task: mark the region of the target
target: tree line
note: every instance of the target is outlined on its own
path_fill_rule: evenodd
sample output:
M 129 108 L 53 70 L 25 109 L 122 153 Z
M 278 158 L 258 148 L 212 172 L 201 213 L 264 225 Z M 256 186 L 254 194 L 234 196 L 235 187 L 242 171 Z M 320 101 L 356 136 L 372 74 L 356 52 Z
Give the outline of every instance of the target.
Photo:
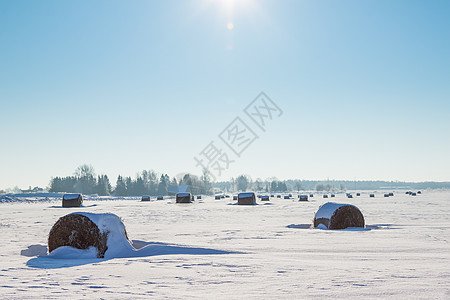
M 160 195 L 164 196 L 169 194 L 169 186 L 187 186 L 190 193 L 197 194 L 211 194 L 212 186 L 207 172 L 205 170 L 200 178 L 192 174 L 185 174 L 177 180 L 175 177 L 171 178 L 166 174 L 159 174 L 152 170 L 144 170 L 138 173 L 135 178 L 128 176 L 125 177 L 118 175 L 114 188 L 113 188 L 107 175 L 104 174 L 96 176 L 93 167 L 89 165 L 82 165 L 77 168 L 73 175 L 65 177 L 55 177 L 50 180 L 49 192 L 82 193 L 83 194 L 96 194 L 100 196 L 107 196 L 111 195 L 120 196 L 135 196 L 148 195 L 155 196 Z

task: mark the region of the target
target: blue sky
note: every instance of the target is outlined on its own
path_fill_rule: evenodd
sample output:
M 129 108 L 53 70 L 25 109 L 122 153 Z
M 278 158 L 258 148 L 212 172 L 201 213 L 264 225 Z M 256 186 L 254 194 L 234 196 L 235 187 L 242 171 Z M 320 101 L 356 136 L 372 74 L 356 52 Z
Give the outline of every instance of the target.
M 173 175 L 183 172 L 200 173 L 193 159 L 209 142 L 218 140 L 217 136 L 263 90 L 285 113 L 268 124 L 267 132 L 258 132 L 259 137 L 222 176 L 224 180 L 240 174 L 249 174 L 253 179 L 266 177 L 310 179 L 368 179 L 430 181 L 450 181 L 450 17 L 450 1 L 265 1 L 197 0 L 190 1 L 0 1 L 0 100 L 1 106 L 0 189 L 16 186 L 47 186 L 51 176 L 69 176 L 79 164 L 92 164 L 98 173 L 107 173 L 114 183 L 118 174 L 134 176 L 138 170 L 151 169 Z

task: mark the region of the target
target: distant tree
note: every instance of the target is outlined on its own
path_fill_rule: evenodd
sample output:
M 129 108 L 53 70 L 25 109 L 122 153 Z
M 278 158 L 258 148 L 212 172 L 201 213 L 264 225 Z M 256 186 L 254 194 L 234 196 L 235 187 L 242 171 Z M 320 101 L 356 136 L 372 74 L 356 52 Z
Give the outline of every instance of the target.
M 127 193 L 126 184 L 122 176 L 120 175 L 119 174 L 116 182 L 115 195 L 118 196 L 125 196 Z
M 101 196 L 109 196 L 111 193 L 111 185 L 109 179 L 107 175 L 99 175 L 97 179 L 97 184 L 96 193 Z
M 168 193 L 168 187 L 170 180 L 168 175 L 166 173 L 165 175 L 161 175 L 160 180 L 158 186 L 158 194 L 161 195 L 167 195 Z
M 248 176 L 244 175 L 241 175 L 236 178 L 237 190 L 240 191 L 246 191 L 250 184 L 250 180 L 249 180 Z

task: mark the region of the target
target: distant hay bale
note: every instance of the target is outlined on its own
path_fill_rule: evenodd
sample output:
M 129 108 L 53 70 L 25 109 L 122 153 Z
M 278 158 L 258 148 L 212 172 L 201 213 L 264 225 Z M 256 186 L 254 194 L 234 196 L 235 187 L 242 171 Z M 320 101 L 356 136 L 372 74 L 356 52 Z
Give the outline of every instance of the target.
M 263 195 L 260 197 L 261 201 L 270 201 L 270 199 L 268 195 Z
M 370 194 L 369 197 L 375 197 L 375 195 L 374 194 Z
M 83 202 L 83 198 L 81 194 L 64 194 L 63 196 L 62 203 L 62 207 L 79 207 L 81 206 Z
M 238 205 L 255 205 L 256 203 L 256 198 L 255 193 L 251 192 L 246 192 L 248 193 L 239 193 L 238 196 Z
M 308 196 L 306 195 L 299 195 L 299 201 L 308 201 Z
M 162 200 L 165 198 L 162 196 L 157 196 L 157 200 Z
M 364 218 L 360 210 L 355 206 L 348 204 L 340 204 L 329 202 L 321 206 L 315 215 L 314 220 L 314 227 L 318 227 L 322 223 L 327 229 L 344 229 L 350 227 L 360 227 L 364 228 L 365 224 Z
M 192 197 L 190 193 L 177 193 L 176 196 L 176 203 L 191 203 L 192 199 Z
M 328 196 L 329 195 L 325 194 L 324 193 L 323 198 L 328 198 Z
M 144 197 L 143 195 L 141 201 L 150 201 L 150 196 L 145 195 Z

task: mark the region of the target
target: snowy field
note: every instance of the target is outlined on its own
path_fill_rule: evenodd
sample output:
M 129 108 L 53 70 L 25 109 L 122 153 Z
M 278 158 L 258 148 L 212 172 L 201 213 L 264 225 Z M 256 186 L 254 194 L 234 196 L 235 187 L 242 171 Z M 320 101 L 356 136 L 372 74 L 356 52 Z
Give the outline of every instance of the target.
M 3 245 L 0 252 L 0 299 L 105 298 L 121 299 L 160 298 L 176 299 L 197 298 L 220 299 L 245 299 L 277 298 L 288 299 L 311 298 L 384 298 L 413 299 L 417 298 L 450 299 L 450 192 L 427 191 L 415 197 L 399 192 L 386 199 L 380 191 L 371 199 L 367 193 L 349 200 L 343 193 L 334 198 L 324 199 L 318 194 L 308 202 L 273 198 L 268 202 L 259 201 L 257 206 L 236 206 L 229 198 L 218 200 L 208 197 L 190 204 L 175 204 L 174 198 L 161 201 L 141 202 L 136 198 L 116 200 L 86 199 L 82 208 L 61 208 L 61 200 L 38 201 L 34 199 L 18 202 L 0 203 L 0 230 Z M 145 256 L 108 259 L 57 259 L 47 257 L 47 236 L 53 224 L 62 216 L 76 211 L 99 213 L 113 213 L 121 217 L 126 227 L 129 237 L 137 248 L 148 247 Z M 365 216 L 366 228 L 333 231 L 310 228 L 315 213 L 321 204 L 328 201 L 355 204 Z

